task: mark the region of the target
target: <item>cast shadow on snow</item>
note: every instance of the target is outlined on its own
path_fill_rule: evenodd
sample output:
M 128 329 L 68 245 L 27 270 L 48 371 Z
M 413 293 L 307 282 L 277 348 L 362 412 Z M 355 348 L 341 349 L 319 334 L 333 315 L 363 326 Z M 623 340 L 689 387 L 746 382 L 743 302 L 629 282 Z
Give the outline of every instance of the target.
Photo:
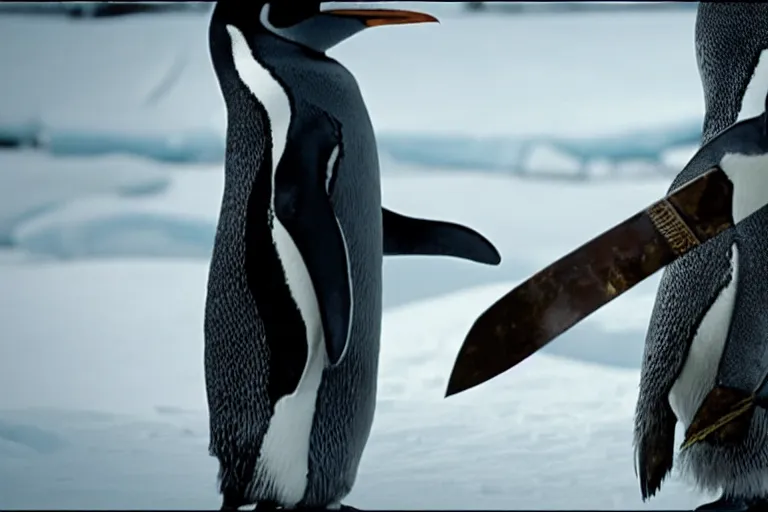
M 0 149 L 0 246 L 17 247 L 16 230 L 37 218 L 54 216 L 55 212 L 76 199 L 92 195 L 111 194 L 117 197 L 141 197 L 164 192 L 170 183 L 170 172 L 154 163 L 138 158 L 121 156 L 105 158 L 85 158 L 81 157 L 64 159 L 54 158 L 36 151 Z
M 119 214 L 102 216 L 75 223 L 61 222 L 49 222 L 35 229 L 17 229 L 12 236 L 13 246 L 36 253 L 60 259 L 78 259 L 132 257 L 189 258 L 208 259 L 211 254 L 216 228 L 214 221 L 140 212 L 127 212 Z
M 16 453 L 22 454 L 29 450 L 41 454 L 49 454 L 54 452 L 66 445 L 66 442 L 53 432 L 42 429 L 34 425 L 16 423 L 0 420 L 0 454 L 9 455 Z

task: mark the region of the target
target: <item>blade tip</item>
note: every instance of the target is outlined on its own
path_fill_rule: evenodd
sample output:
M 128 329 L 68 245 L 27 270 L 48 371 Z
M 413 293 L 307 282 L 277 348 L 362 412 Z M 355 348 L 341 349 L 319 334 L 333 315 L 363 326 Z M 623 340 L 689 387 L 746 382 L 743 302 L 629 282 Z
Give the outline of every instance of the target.
M 444 398 L 447 398 L 454 395 L 460 391 L 457 388 L 457 387 L 452 379 L 451 380 L 450 378 L 445 391 Z
M 456 368 L 454 368 L 449 379 L 446 389 L 444 397 L 445 398 L 455 395 L 467 389 L 466 387 L 459 384 L 456 375 Z

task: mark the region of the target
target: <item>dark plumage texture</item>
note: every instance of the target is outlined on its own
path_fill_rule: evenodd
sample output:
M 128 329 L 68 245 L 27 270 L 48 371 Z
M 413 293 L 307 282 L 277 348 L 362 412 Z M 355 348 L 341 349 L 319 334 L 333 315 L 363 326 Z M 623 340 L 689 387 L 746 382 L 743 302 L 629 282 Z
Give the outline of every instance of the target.
M 273 253 L 253 249 L 253 243 L 265 248 L 267 220 L 263 193 L 271 168 L 269 123 L 262 106 L 240 82 L 234 67 L 226 25 L 214 16 L 210 29 L 212 59 L 226 103 L 228 115 L 225 188 L 209 276 L 205 324 L 205 361 L 211 432 L 210 451 L 221 461 L 221 489 L 226 494 L 247 496 L 246 502 L 275 500 L 273 489 L 253 472 L 272 413 L 273 400 L 268 395 L 269 381 L 305 365 L 306 344 L 301 317 L 287 305 L 285 282 L 280 287 L 274 279 L 281 279 Z M 255 55 L 288 92 L 294 116 L 315 115 L 318 107 L 337 121 L 341 131 L 341 151 L 331 201 L 348 243 L 355 307 L 348 352 L 338 367 L 325 369 L 317 396 L 315 416 L 310 438 L 308 486 L 301 506 L 324 506 L 342 499 L 351 490 L 374 415 L 381 317 L 382 224 L 378 159 L 372 127 L 355 79 L 342 65 L 327 57 L 265 33 L 249 32 L 241 26 Z M 295 328 L 294 335 L 281 337 L 294 348 L 293 358 L 286 355 L 275 370 L 275 339 L 267 339 L 263 309 L 276 308 L 275 303 L 281 304 L 282 330 Z

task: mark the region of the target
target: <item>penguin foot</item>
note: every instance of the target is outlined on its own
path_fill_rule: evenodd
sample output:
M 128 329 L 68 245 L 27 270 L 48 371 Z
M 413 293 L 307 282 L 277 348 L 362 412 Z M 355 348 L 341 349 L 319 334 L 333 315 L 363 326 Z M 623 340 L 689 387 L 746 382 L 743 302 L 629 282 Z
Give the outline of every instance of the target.
M 257 503 L 254 509 L 255 512 L 274 512 L 283 508 L 277 505 L 277 503 L 269 501 L 262 501 Z
M 342 504 L 338 507 L 332 509 L 328 508 L 300 507 L 290 510 L 305 512 L 327 512 L 330 510 L 342 512 L 363 512 L 353 507 Z M 275 512 L 285 510 L 289 510 L 280 506 L 273 502 L 258 502 L 253 509 L 256 512 Z M 246 505 L 237 506 L 225 500 L 220 510 L 225 511 L 232 511 L 239 510 Z
M 242 493 L 224 493 L 222 504 L 220 510 L 225 511 L 252 510 L 256 512 L 274 512 L 282 508 L 275 503 L 270 501 L 258 502 L 254 504 L 244 499 Z
M 751 499 L 735 498 L 722 496 L 722 497 L 713 502 L 699 506 L 694 510 L 699 511 L 710 511 L 733 512 L 755 512 L 768 510 L 768 498 L 757 498 Z
M 763 512 L 768 510 L 768 497 L 764 497 L 762 498 L 757 498 L 750 500 L 745 501 L 748 511 L 753 512 Z
M 296 512 L 362 512 L 361 510 L 353 507 L 341 504 L 337 506 L 324 508 L 318 507 L 299 507 L 293 510 Z

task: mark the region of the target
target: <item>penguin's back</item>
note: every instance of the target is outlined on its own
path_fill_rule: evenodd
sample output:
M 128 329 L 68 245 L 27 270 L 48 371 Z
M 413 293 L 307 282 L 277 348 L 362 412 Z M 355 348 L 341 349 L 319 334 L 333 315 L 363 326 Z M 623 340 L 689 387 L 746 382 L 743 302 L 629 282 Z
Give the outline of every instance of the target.
M 264 326 L 249 287 L 246 252 L 249 201 L 262 180 L 270 174 L 265 156 L 267 148 L 263 135 L 267 129 L 261 116 L 246 114 L 259 107 L 243 88 L 236 85 L 235 73 L 224 70 L 220 84 L 228 104 L 225 175 L 224 189 L 209 271 L 204 325 L 205 339 L 204 362 L 210 426 L 210 452 L 218 458 L 221 464 L 220 478 L 224 488 L 243 487 L 251 481 L 262 440 L 267 431 L 271 414 L 268 392 L 269 352 Z M 230 171 L 241 167 L 248 170 L 244 172 Z

